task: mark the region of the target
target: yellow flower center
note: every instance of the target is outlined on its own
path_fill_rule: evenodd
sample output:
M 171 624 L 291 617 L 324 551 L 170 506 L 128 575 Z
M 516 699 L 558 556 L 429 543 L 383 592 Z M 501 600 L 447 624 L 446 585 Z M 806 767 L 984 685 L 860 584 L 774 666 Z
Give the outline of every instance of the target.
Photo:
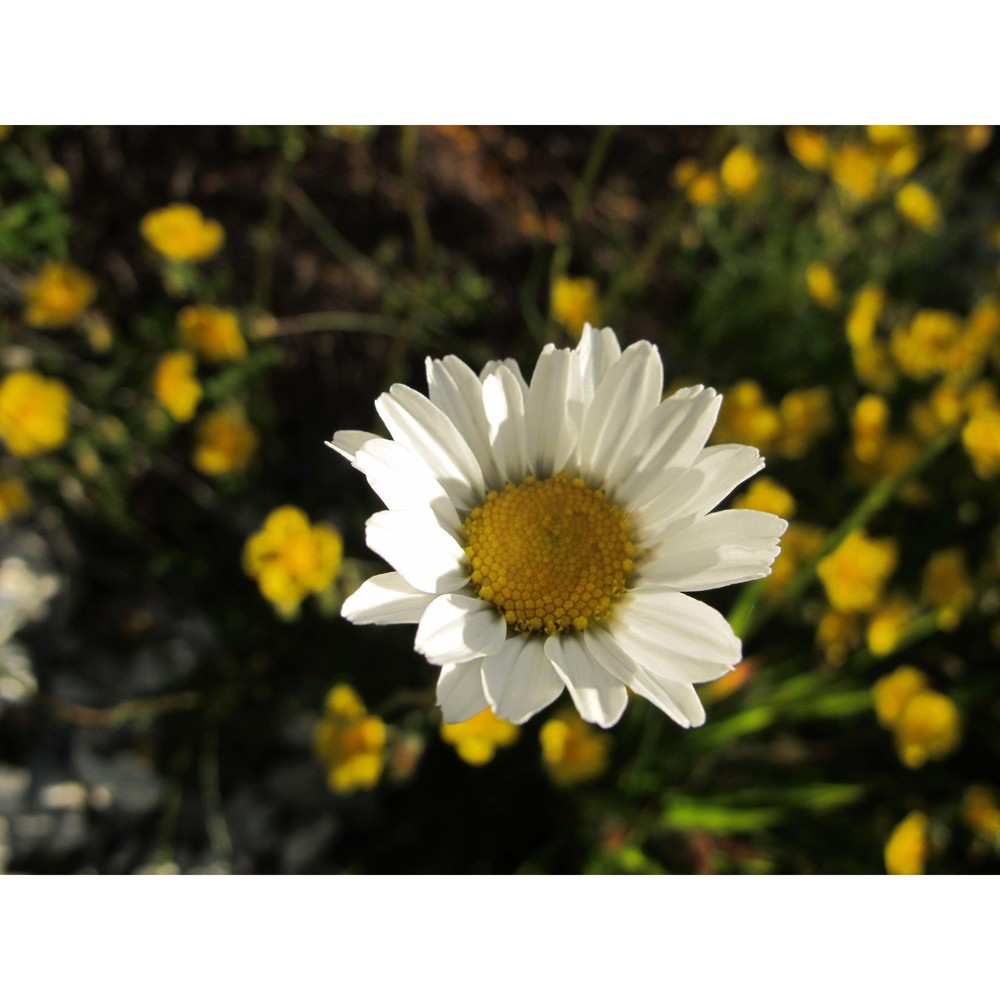
M 473 569 L 471 581 L 481 599 L 492 602 L 517 631 L 555 633 L 569 628 L 584 629 L 592 622 L 606 617 L 615 598 L 624 592 L 627 575 L 632 571 L 634 548 L 629 539 L 623 512 L 609 503 L 602 492 L 589 489 L 582 480 L 561 475 L 541 481 L 530 475 L 518 485 L 508 484 L 500 492 L 490 491 L 482 505 L 471 512 L 463 525 L 467 539 L 465 550 Z

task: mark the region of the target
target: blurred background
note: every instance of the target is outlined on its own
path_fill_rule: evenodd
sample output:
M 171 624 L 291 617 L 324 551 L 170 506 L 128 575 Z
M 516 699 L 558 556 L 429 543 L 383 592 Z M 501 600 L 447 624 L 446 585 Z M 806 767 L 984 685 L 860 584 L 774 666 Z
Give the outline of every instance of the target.
M 1000 149 L 990 126 L 805 128 L 218 127 L 0 127 L 0 872 L 456 872 L 899 873 L 1000 871 L 1000 540 L 996 478 L 1000 470 Z M 436 671 L 412 650 L 414 627 L 356 628 L 338 617 L 343 598 L 381 566 L 364 545 L 364 520 L 380 505 L 361 476 L 323 444 L 338 429 L 380 430 L 372 401 L 396 380 L 425 390 L 424 357 L 456 354 L 477 369 L 491 358 L 515 357 L 528 374 L 543 344 L 573 345 L 586 321 L 612 326 L 625 343 L 647 338 L 661 349 L 670 389 L 703 382 L 727 394 L 714 439 L 758 446 L 769 467 L 732 502 L 775 512 L 791 522 L 771 578 L 707 595 L 743 637 L 746 658 L 731 675 L 702 689 L 709 722 L 683 732 L 638 698 L 608 733 L 580 722 L 566 697 L 522 728 L 486 716 L 444 728 L 433 702 Z

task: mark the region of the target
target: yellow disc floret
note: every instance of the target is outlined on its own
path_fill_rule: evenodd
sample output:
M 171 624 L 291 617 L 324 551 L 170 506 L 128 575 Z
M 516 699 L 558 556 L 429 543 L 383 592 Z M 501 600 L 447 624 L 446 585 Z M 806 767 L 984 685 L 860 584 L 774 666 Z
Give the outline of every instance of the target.
M 608 502 L 602 491 L 589 489 L 582 479 L 558 475 L 544 481 L 528 475 L 519 485 L 507 484 L 502 491 L 490 491 L 482 505 L 471 512 L 463 525 L 468 540 L 465 549 L 473 570 L 471 581 L 480 598 L 493 603 L 517 631 L 553 634 L 570 628 L 581 629 L 607 616 L 615 598 L 625 591 L 626 579 L 633 569 L 634 548 L 628 537 L 623 511 Z

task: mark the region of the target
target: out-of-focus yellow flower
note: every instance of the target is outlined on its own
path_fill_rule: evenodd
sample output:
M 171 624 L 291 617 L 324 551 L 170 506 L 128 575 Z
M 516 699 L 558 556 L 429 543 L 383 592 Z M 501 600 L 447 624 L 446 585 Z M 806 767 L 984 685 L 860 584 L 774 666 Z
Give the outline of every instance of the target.
M 867 394 L 858 401 L 851 415 L 853 450 L 857 460 L 868 465 L 876 460 L 884 447 L 889 417 L 889 408 L 884 398 L 876 394 Z
M 0 125 L 0 142 L 5 141 L 11 133 L 13 126 L 9 125 Z
M 751 445 L 765 452 L 781 432 L 781 420 L 777 410 L 766 401 L 760 385 L 752 380 L 744 380 L 731 387 L 724 397 L 713 436 L 713 440 L 719 443 L 739 443 Z
M 825 531 L 819 527 L 798 522 L 791 522 L 781 540 L 781 550 L 773 565 L 771 574 L 763 579 L 764 591 L 771 595 L 779 593 L 790 581 L 806 561 L 814 557 L 822 548 L 825 538 Z
M 322 592 L 333 583 L 340 571 L 343 548 L 340 534 L 329 524 L 312 525 L 304 512 L 293 506 L 283 506 L 270 512 L 261 530 L 247 540 L 243 553 L 243 565 L 245 572 L 256 580 L 262 594 L 285 618 L 294 615 L 307 594 Z
M 918 691 L 908 700 L 894 726 L 897 749 L 902 762 L 911 769 L 922 767 L 928 760 L 941 759 L 957 749 L 961 739 L 961 716 L 955 704 L 947 696 L 932 690 Z
M 690 202 L 697 206 L 708 207 L 718 204 L 721 196 L 721 186 L 718 175 L 715 171 L 705 170 L 697 174 L 686 187 L 686 194 Z
M 379 717 L 368 715 L 361 699 L 353 688 L 346 684 L 336 686 L 328 693 L 322 718 L 316 723 L 313 734 L 314 753 L 326 769 L 329 788 L 338 793 L 349 793 L 359 789 L 370 789 L 378 783 L 385 765 L 386 725 Z
M 902 633 L 914 618 L 914 607 L 905 597 L 895 596 L 881 604 L 868 623 L 866 634 L 868 648 L 876 656 L 887 656 L 894 650 Z
M 199 262 L 214 256 L 222 246 L 225 236 L 223 228 L 217 221 L 204 218 L 200 210 L 191 204 L 173 204 L 151 212 L 142 219 L 140 227 L 142 235 L 156 251 L 169 260 Z
M 824 586 L 829 602 L 835 609 L 845 611 L 870 611 L 879 603 L 885 583 L 895 568 L 897 560 L 897 545 L 891 538 L 871 539 L 862 528 L 848 535 L 835 550 L 818 563 L 817 572 Z
M 481 766 L 491 761 L 495 755 L 497 748 L 512 745 L 519 737 L 519 728 L 506 720 L 497 718 L 492 709 L 488 708 L 462 723 L 452 724 L 442 724 L 440 731 L 443 740 L 453 746 L 461 759 L 470 765 Z
M 854 299 L 846 321 L 846 332 L 848 340 L 854 349 L 870 344 L 874 336 L 877 322 L 885 306 L 886 296 L 884 288 L 876 284 L 867 284 L 859 291 Z
M 817 130 L 801 127 L 790 127 L 785 133 L 786 143 L 791 153 L 800 164 L 808 170 L 819 171 L 826 166 L 829 154 L 829 145 L 825 134 Z
M 891 352 L 901 371 L 916 379 L 925 379 L 936 373 L 948 371 L 954 367 L 956 345 L 963 334 L 963 325 L 960 317 L 953 313 L 943 310 L 923 309 L 916 314 L 909 326 L 899 325 L 892 332 L 890 339 Z
M 982 478 L 990 478 L 1000 471 L 1000 407 L 983 407 L 972 414 L 962 431 L 962 443 L 970 457 L 976 474 Z
M 21 480 L 17 478 L 5 477 L 0 479 L 0 524 L 30 509 L 31 501 L 29 493 Z
M 223 475 L 245 470 L 257 449 L 259 439 L 256 431 L 237 410 L 226 409 L 207 415 L 200 420 L 195 430 L 196 440 L 192 461 L 196 469 L 207 476 Z
M 851 651 L 858 645 L 860 638 L 860 626 L 857 614 L 840 611 L 831 608 L 826 611 L 818 623 L 815 638 L 816 644 L 823 650 L 825 659 L 828 664 L 835 666 L 843 662 Z
M 732 196 L 738 199 L 744 199 L 750 196 L 756 187 L 761 177 L 761 164 L 750 148 L 744 145 L 738 145 L 729 152 L 721 164 L 720 173 L 723 184 Z
M 1000 841 L 1000 805 L 995 791 L 987 786 L 973 785 L 968 788 L 963 798 L 962 809 L 965 820 L 975 833 L 992 841 Z
M 826 263 L 818 262 L 809 265 L 805 274 L 808 291 L 812 299 L 821 306 L 828 309 L 834 308 L 840 300 L 840 294 L 836 278 L 831 268 Z
M 870 200 L 877 194 L 879 183 L 879 161 L 868 148 L 858 143 L 848 143 L 831 154 L 829 166 L 830 175 L 834 182 L 856 200 L 862 202 Z
M 202 388 L 194 374 L 196 366 L 194 357 L 186 351 L 174 351 L 166 354 L 161 358 L 154 373 L 153 388 L 156 399 L 171 415 L 177 422 L 185 422 L 191 419 L 202 397 Z
M 920 148 L 915 130 L 912 126 L 902 125 L 877 125 L 866 127 L 868 137 L 874 147 L 882 171 L 889 177 L 897 179 L 909 175 L 918 163 L 920 158 Z
M 754 658 L 744 658 L 731 671 L 720 678 L 700 688 L 699 694 L 706 703 L 714 703 L 729 697 L 746 685 L 751 678 L 756 668 L 756 664 Z
M 24 290 L 26 302 L 24 314 L 26 322 L 33 327 L 55 328 L 68 326 L 75 322 L 92 303 L 96 295 L 96 285 L 89 275 L 69 263 L 49 262 L 42 269 L 39 274 L 27 283 Z
M 934 553 L 926 565 L 923 576 L 922 591 L 923 601 L 940 610 L 942 625 L 947 628 L 956 626 L 963 613 L 973 604 L 975 592 L 968 574 L 964 552 L 957 548 L 949 548 Z
M 673 173 L 673 180 L 677 187 L 685 190 L 699 173 L 701 168 L 697 161 L 691 158 L 685 158 L 678 162 L 674 168 Z
M 932 390 L 927 399 L 915 401 L 910 410 L 909 419 L 919 437 L 926 442 L 933 439 L 944 430 L 958 424 L 965 414 L 963 395 L 960 388 L 948 380 L 942 380 Z
M 938 200 L 927 188 L 915 182 L 908 182 L 896 193 L 895 202 L 897 210 L 904 219 L 912 225 L 928 233 L 937 233 L 942 228 L 942 216 Z
M 884 859 L 887 873 L 891 875 L 924 875 L 928 848 L 928 818 L 922 811 L 913 811 L 895 827 L 885 846 Z
M 781 401 L 779 408 L 781 423 L 781 431 L 777 441 L 777 451 L 783 457 L 791 459 L 801 458 L 815 442 L 833 427 L 832 394 L 826 386 L 790 391 Z
M 964 324 L 962 332 L 950 349 L 945 367 L 950 372 L 967 376 L 973 375 L 984 363 L 1000 331 L 1000 302 L 993 296 L 986 296 L 977 303 Z
M 12 454 L 27 457 L 56 449 L 64 443 L 68 435 L 71 396 L 65 384 L 56 379 L 49 379 L 29 371 L 16 371 L 7 375 L 0 384 L 0 437 Z
M 758 510 L 774 514 L 787 520 L 795 513 L 796 505 L 793 496 L 773 479 L 766 476 L 757 476 L 743 495 L 732 504 L 733 508 Z
M 247 349 L 236 314 L 230 310 L 221 309 L 208 305 L 184 307 L 177 316 L 177 330 L 180 343 L 210 363 L 219 363 L 244 357 Z
M 849 463 L 850 472 L 862 483 L 871 484 L 881 479 L 895 476 L 903 472 L 919 458 L 923 450 L 920 444 L 910 436 L 897 434 L 886 435 L 880 448 L 869 462 L 860 462 L 854 455 Z M 915 505 L 924 505 L 930 500 L 930 494 L 919 480 L 911 479 L 900 488 L 899 497 L 906 502 Z
M 856 375 L 860 384 L 879 392 L 889 392 L 895 387 L 898 380 L 895 365 L 885 344 L 876 341 L 854 348 L 852 358 Z
M 869 140 L 874 144 L 880 146 L 901 146 L 915 141 L 915 132 L 912 126 L 906 125 L 867 125 L 866 130 Z
M 928 680 L 923 672 L 913 666 L 901 666 L 890 674 L 877 681 L 872 690 L 874 707 L 880 723 L 887 729 L 891 729 L 896 725 L 909 701 L 918 693 L 929 689 Z
M 576 713 L 560 712 L 544 724 L 539 733 L 543 762 L 551 778 L 559 785 L 570 786 L 598 778 L 607 770 L 611 745 L 610 735 L 583 721 Z
M 551 308 L 553 317 L 575 338 L 579 338 L 586 322 L 596 324 L 599 320 L 599 305 L 596 281 L 588 277 L 572 278 L 564 276 L 556 280 L 552 290 Z
M 989 125 L 968 125 L 962 127 L 961 132 L 963 147 L 970 152 L 979 152 L 986 148 L 992 140 L 993 128 Z

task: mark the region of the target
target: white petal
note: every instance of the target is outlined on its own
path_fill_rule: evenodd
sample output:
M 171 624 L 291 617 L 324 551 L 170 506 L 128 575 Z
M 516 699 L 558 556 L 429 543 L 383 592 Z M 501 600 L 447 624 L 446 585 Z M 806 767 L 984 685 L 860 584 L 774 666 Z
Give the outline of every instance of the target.
M 367 478 L 372 488 L 390 510 L 428 511 L 433 514 L 439 525 L 458 539 L 462 523 L 453 504 L 441 485 L 424 463 L 405 447 L 397 442 L 377 438 L 367 442 L 356 452 L 354 464 Z
M 584 416 L 579 449 L 580 467 L 585 477 L 604 480 L 614 458 L 622 445 L 659 402 L 662 391 L 663 370 L 659 354 L 650 342 L 641 341 L 630 346 L 610 369 L 600 384 Z
M 441 709 L 444 722 L 450 724 L 464 722 L 490 706 L 484 694 L 482 678 L 482 661 L 478 659 L 460 664 L 447 664 L 442 667 L 437 686 L 437 704 Z
M 405 385 L 396 384 L 376 401 L 376 408 L 394 439 L 404 445 L 425 462 L 440 482 L 460 512 L 470 510 L 480 503 L 485 493 L 483 474 L 479 464 L 465 440 L 447 416 L 426 397 Z
M 579 423 L 571 423 L 567 400 L 579 394 L 579 370 L 569 349 L 557 350 L 548 345 L 539 357 L 525 402 L 525 422 L 527 434 L 528 464 L 538 478 L 548 478 L 562 470 L 575 448 Z
M 692 597 L 664 589 L 644 586 L 623 595 L 607 627 L 624 652 L 635 662 L 658 678 L 686 683 L 714 680 L 726 673 L 741 659 L 741 645 L 727 621 L 718 611 Z
M 529 386 L 520 369 L 518 362 L 515 359 L 510 358 L 500 361 L 491 360 L 485 364 L 480 374 L 480 381 L 484 382 L 489 375 L 495 373 L 501 369 L 505 369 L 511 372 L 520 386 L 524 396 L 526 396 L 528 391 Z
M 483 398 L 494 457 L 500 476 L 504 482 L 519 483 L 528 472 L 526 435 L 523 391 L 514 374 L 508 368 L 501 367 L 486 377 L 483 387 Z
M 726 510 L 707 515 L 662 542 L 654 549 L 655 559 L 641 567 L 642 580 L 687 592 L 704 590 L 759 578 L 769 574 L 771 565 L 779 552 L 778 541 L 788 523 L 772 514 L 753 510 Z
M 563 690 L 563 682 L 546 656 L 544 650 L 544 641 L 541 637 L 516 635 L 508 639 L 499 652 L 484 659 L 483 666 L 484 689 L 496 715 L 517 724 L 521 724 L 553 702 Z
M 358 449 L 371 440 L 384 440 L 377 435 L 369 432 L 355 430 L 337 431 L 331 441 L 326 442 L 326 445 L 348 459 L 356 469 L 355 456 Z
M 384 559 L 413 586 L 428 593 L 445 593 L 457 590 L 466 584 L 469 574 L 464 552 L 455 539 L 440 527 L 429 513 L 421 514 L 408 511 L 380 511 L 371 516 L 366 523 L 366 541 L 369 547 Z
M 707 717 L 693 684 L 666 680 L 640 668 L 632 686 L 635 693 L 649 700 L 685 728 L 701 726 Z
M 430 399 L 452 422 L 463 436 L 479 462 L 488 487 L 495 488 L 502 486 L 493 456 L 489 433 L 489 427 L 484 409 L 482 384 L 476 374 L 460 359 L 452 355 L 440 360 L 425 359 Z
M 438 597 L 428 606 L 420 621 L 415 638 L 415 649 L 427 658 L 429 662 L 440 665 L 465 661 L 499 651 L 504 643 L 507 631 L 506 622 L 495 606 L 469 595 L 452 593 Z
M 375 576 L 366 581 L 344 601 L 340 614 L 355 624 L 390 624 L 417 623 L 435 595 L 425 593 L 409 585 L 399 573 L 391 572 Z
M 621 718 L 627 704 L 628 697 L 625 685 L 610 674 L 588 653 L 581 635 L 577 633 L 563 633 L 549 637 L 545 644 L 546 655 L 565 684 L 582 718 L 605 728 L 612 726 Z
M 580 369 L 584 404 L 591 403 L 598 386 L 612 366 L 621 356 L 622 352 L 617 337 L 610 328 L 597 330 L 588 323 L 584 327 L 579 344 L 574 350 Z

